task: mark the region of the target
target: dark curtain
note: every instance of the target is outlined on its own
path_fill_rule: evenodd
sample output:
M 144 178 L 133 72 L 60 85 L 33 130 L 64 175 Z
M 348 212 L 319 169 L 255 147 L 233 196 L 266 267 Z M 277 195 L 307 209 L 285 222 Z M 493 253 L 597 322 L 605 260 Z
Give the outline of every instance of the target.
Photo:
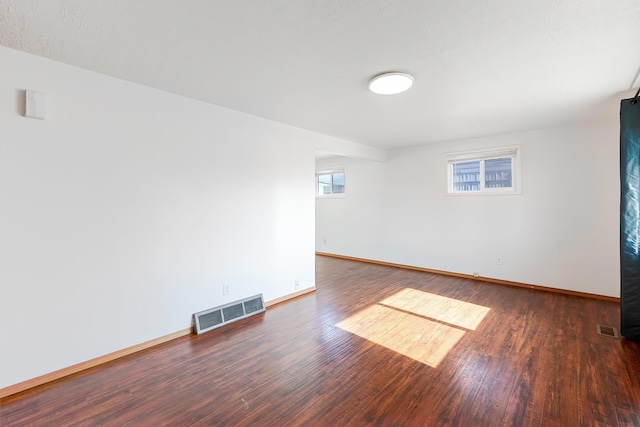
M 640 103 L 637 98 L 621 100 L 620 121 L 620 177 L 621 181 L 620 224 L 621 287 L 621 335 L 635 341 L 640 341 Z

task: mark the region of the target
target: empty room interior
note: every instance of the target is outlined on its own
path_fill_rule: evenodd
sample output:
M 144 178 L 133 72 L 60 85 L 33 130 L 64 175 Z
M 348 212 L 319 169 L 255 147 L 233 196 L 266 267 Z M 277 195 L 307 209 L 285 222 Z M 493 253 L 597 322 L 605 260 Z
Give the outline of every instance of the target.
M 77 0 L 0 0 L 0 426 L 144 426 L 148 425 L 407 426 L 640 426 L 640 266 L 636 263 L 640 233 L 637 160 L 620 160 L 640 138 L 640 114 L 632 117 L 637 134 L 627 130 L 626 111 L 640 111 L 640 3 L 632 0 L 503 1 L 334 0 L 198 2 L 159 0 L 88 2 Z

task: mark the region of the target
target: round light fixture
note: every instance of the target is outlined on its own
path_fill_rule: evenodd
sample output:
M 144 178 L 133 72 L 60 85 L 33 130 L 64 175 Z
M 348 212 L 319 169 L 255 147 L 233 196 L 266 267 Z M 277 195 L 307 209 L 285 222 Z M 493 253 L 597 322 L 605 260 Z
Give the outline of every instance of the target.
M 406 73 L 392 72 L 385 73 L 375 76 L 369 83 L 369 88 L 373 93 L 385 95 L 391 95 L 400 93 L 405 91 L 412 86 L 414 79 L 412 76 Z

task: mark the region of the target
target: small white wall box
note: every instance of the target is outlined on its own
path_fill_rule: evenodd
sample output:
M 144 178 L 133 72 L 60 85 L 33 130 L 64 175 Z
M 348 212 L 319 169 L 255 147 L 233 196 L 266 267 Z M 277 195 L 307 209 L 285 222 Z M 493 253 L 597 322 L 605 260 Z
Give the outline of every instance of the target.
M 25 90 L 25 117 L 39 119 L 44 120 L 46 113 L 46 97 L 45 93 L 33 91 L 34 90 Z

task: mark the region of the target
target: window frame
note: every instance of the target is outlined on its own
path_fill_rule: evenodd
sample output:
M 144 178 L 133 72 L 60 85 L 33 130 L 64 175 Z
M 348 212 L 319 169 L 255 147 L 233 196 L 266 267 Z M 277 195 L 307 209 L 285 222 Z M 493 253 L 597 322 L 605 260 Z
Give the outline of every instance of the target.
M 445 194 L 449 196 L 498 195 L 508 195 L 521 194 L 521 147 L 518 145 L 493 148 L 446 153 L 446 189 Z M 511 158 L 511 173 L 512 187 L 504 187 L 486 188 L 485 161 L 503 158 Z M 480 161 L 479 184 L 480 190 L 455 191 L 454 168 L 455 163 L 472 162 L 475 161 Z
M 316 170 L 315 175 L 315 192 L 316 198 L 346 198 L 347 190 L 347 177 L 346 166 L 339 167 L 334 167 Z M 341 193 L 319 194 L 319 176 L 324 175 L 332 175 L 332 182 L 331 187 L 333 192 L 333 174 L 343 174 L 344 176 L 343 192 Z

